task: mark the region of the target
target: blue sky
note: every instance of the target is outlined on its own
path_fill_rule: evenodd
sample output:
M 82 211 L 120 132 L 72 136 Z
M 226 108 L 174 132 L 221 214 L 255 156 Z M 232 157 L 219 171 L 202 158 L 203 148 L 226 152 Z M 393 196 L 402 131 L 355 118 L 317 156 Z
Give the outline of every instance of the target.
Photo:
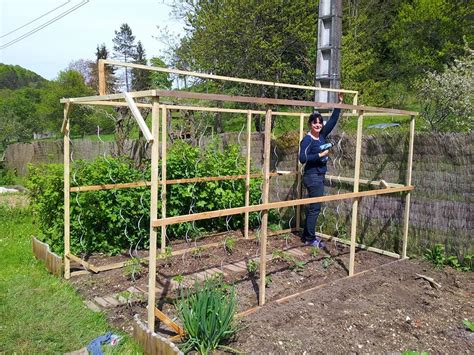
M 33 71 L 47 79 L 54 79 L 60 70 L 65 69 L 71 61 L 82 59 L 94 59 L 95 49 L 98 44 L 105 43 L 110 52 L 112 51 L 112 39 L 115 35 L 114 31 L 119 29 L 121 24 L 128 23 L 134 34 L 143 44 L 148 58 L 161 55 L 168 46 L 153 37 L 159 37 L 165 27 L 171 33 L 178 36 L 184 34 L 183 23 L 172 16 L 170 4 L 173 0 L 90 0 L 88 3 L 55 22 L 33 34 L 5 48 L 0 50 L 0 63 L 18 65 Z M 64 4 L 61 8 L 23 28 L 5 37 L 0 39 L 1 46 L 19 37 L 63 12 L 80 4 L 83 0 L 24 0 L 0 0 L 0 30 L 1 36 Z

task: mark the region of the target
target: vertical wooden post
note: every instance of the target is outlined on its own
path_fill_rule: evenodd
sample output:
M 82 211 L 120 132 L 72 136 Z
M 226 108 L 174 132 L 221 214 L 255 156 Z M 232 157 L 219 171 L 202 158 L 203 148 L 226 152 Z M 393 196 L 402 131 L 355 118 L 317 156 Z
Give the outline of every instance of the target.
M 161 150 L 162 156 L 161 182 L 161 190 L 162 214 L 161 218 L 166 218 L 167 208 L 166 202 L 167 202 L 166 182 L 167 178 L 167 116 L 167 110 L 166 106 L 162 106 L 162 146 Z M 161 226 L 161 253 L 165 253 L 166 243 L 166 226 Z
M 357 106 L 358 102 L 358 93 L 356 93 L 353 98 L 353 105 L 356 106 Z M 354 114 L 358 113 L 357 112 L 355 109 L 351 112 Z
M 265 133 L 264 152 L 263 193 L 262 204 L 268 203 L 269 197 L 269 185 L 270 163 L 271 137 L 271 128 L 272 110 L 267 108 L 265 119 L 265 128 L 264 135 Z M 260 306 L 265 304 L 265 289 L 266 267 L 266 250 L 267 244 L 268 210 L 262 210 L 262 220 L 260 242 L 260 274 L 259 297 L 259 304 Z
M 246 164 L 246 175 L 245 196 L 245 205 L 247 208 L 250 204 L 250 172 L 251 150 L 251 123 L 252 113 L 249 111 L 247 114 L 247 144 L 246 149 L 247 147 Z M 249 239 L 249 212 L 245 212 L 244 227 L 244 235 L 245 239 Z
M 105 68 L 105 64 L 103 59 L 99 59 L 98 62 L 98 73 L 99 79 L 98 77 L 99 89 L 99 95 L 106 95 L 106 85 Z
M 412 178 L 413 151 L 414 142 L 415 122 L 415 117 L 411 115 L 410 130 L 409 145 L 407 167 L 406 186 L 410 186 Z M 407 247 L 408 237 L 409 219 L 411 192 L 406 193 L 405 201 L 404 218 L 403 235 L 402 258 L 407 258 Z
M 158 173 L 159 151 L 159 97 L 153 97 L 152 110 L 152 133 L 153 139 L 151 149 L 151 192 L 150 215 L 150 224 L 149 267 L 148 294 L 148 327 L 152 332 L 154 331 L 155 319 L 154 311 L 155 307 L 156 266 L 157 250 L 157 232 L 152 226 L 153 220 L 157 218 L 158 206 Z
M 359 182 L 360 170 L 361 152 L 362 138 L 363 118 L 364 113 L 361 109 L 359 112 L 357 128 L 356 152 L 355 157 L 354 187 L 353 190 L 355 192 L 359 192 Z M 349 272 L 349 276 L 355 275 L 354 274 L 355 250 L 356 242 L 357 218 L 358 216 L 358 203 L 361 198 L 354 198 L 352 205 L 351 236 L 350 253 Z
M 300 147 L 298 143 L 298 149 L 297 164 L 296 169 L 297 167 L 297 199 L 301 199 L 302 197 L 302 175 L 301 171 L 302 165 L 299 161 Z M 304 130 L 304 113 L 300 113 L 299 132 L 299 141 L 300 143 L 303 138 Z M 301 230 L 301 207 L 299 204 L 296 208 L 296 226 L 297 230 Z
M 67 256 L 70 252 L 70 143 L 69 139 L 70 135 L 70 123 L 68 117 L 69 110 L 70 104 L 66 103 L 63 110 L 65 124 L 64 127 L 63 137 L 64 155 L 64 275 L 65 279 L 70 279 L 70 261 L 68 256 Z

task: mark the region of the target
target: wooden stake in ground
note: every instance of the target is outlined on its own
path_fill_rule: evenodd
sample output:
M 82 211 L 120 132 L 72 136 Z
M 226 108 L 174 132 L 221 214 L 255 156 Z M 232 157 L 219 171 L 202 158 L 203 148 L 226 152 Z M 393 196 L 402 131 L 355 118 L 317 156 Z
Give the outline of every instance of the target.
M 414 138 L 415 126 L 415 117 L 411 115 L 410 129 L 409 146 L 407 167 L 406 186 L 410 186 L 411 184 L 412 175 L 413 153 Z M 409 219 L 410 203 L 411 195 L 409 191 L 405 198 L 405 202 L 403 232 L 402 259 L 407 257 L 408 230 L 409 226 Z
M 355 193 L 359 192 L 359 182 L 360 170 L 361 150 L 362 138 L 363 120 L 363 116 L 364 112 L 360 109 L 359 113 L 357 129 L 356 151 L 355 158 L 354 187 L 353 191 Z M 358 213 L 358 205 L 360 197 L 353 198 L 352 209 L 351 234 L 350 256 L 349 269 L 349 276 L 353 276 L 354 274 L 355 253 L 356 241 L 357 219 Z
M 249 111 L 247 114 L 247 139 L 246 168 L 246 175 L 245 206 L 248 207 L 250 203 L 250 174 L 251 152 L 251 123 L 252 113 Z M 247 240 L 249 237 L 249 212 L 245 212 L 244 232 L 244 236 Z
M 265 289 L 266 267 L 266 253 L 268 218 L 269 209 L 262 210 L 262 215 L 260 243 L 260 273 L 259 296 L 259 305 L 263 305 L 265 302 Z M 271 125 L 272 113 L 271 109 L 268 108 L 265 119 L 265 128 L 264 159 L 264 169 L 263 194 L 262 199 L 264 204 L 268 203 L 269 195 L 269 185 L 270 163 L 271 135 Z
M 64 277 L 69 280 L 70 276 L 70 261 L 67 255 L 70 253 L 70 144 L 69 140 L 70 134 L 70 123 L 68 117 L 70 104 L 66 103 L 64 107 L 64 133 L 63 131 L 64 159 Z
M 157 239 L 157 233 L 152 224 L 152 221 L 157 218 L 158 180 L 159 143 L 159 97 L 153 98 L 152 119 L 152 133 L 153 139 L 151 143 L 151 191 L 150 214 L 150 243 L 149 247 L 150 251 L 149 263 L 148 298 L 148 326 L 151 331 L 154 332 L 155 316 L 154 310 L 155 306 L 155 292 L 154 292 L 156 284 L 156 261 Z

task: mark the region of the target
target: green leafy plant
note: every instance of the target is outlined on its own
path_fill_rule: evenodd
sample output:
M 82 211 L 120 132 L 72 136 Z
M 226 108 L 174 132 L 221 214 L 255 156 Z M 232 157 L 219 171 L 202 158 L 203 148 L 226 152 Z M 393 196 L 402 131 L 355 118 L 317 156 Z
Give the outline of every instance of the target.
M 313 258 L 317 257 L 317 256 L 319 253 L 319 248 L 312 246 L 310 249 L 310 254 Z
M 146 188 L 118 189 L 72 193 L 70 198 L 71 224 L 71 252 L 75 254 L 98 252 L 117 254 L 133 246 L 140 248 L 148 248 L 148 237 L 150 190 Z M 30 167 L 28 183 L 33 210 L 41 231 L 41 239 L 49 244 L 55 252 L 62 253 L 64 222 L 63 166 L 59 164 L 43 164 Z M 206 176 L 240 175 L 246 172 L 246 164 L 237 145 L 230 145 L 223 149 L 219 147 L 218 141 L 213 141 L 203 149 L 181 141 L 176 141 L 169 149 L 167 163 L 167 179 L 173 179 Z M 167 186 L 167 216 L 186 215 L 191 205 L 195 213 L 227 208 L 241 205 L 245 190 L 245 180 L 235 181 L 214 181 L 191 184 L 175 184 Z M 84 186 L 142 181 L 151 175 L 148 161 L 141 170 L 135 168 L 134 162 L 127 158 L 101 157 L 93 161 L 75 161 L 71 167 L 71 179 L 74 185 Z M 208 231 L 219 231 L 242 228 L 243 222 L 243 215 L 227 219 L 223 217 L 194 223 L 184 223 L 168 226 L 167 235 L 171 238 L 180 238 L 184 236 L 199 237 L 204 229 Z M 261 179 L 252 179 L 250 190 L 250 203 L 255 204 L 259 201 L 261 193 Z M 260 224 L 258 214 L 252 213 L 250 217 L 250 226 L 254 227 Z
M 273 281 L 271 276 L 266 276 L 265 279 L 265 286 L 266 288 L 270 287 L 270 286 Z
M 226 238 L 224 242 L 224 247 L 226 251 L 226 253 L 230 255 L 232 254 L 237 240 L 235 237 L 231 236 L 227 238 Z
M 158 259 L 160 259 L 164 260 L 165 266 L 169 266 L 171 264 L 172 254 L 172 247 L 170 246 L 166 246 L 164 252 L 162 252 L 159 254 L 158 255 Z
M 249 275 L 254 276 L 255 276 L 257 272 L 259 269 L 259 264 L 256 260 L 252 259 L 251 259 L 247 261 L 246 266 L 247 271 Z
M 465 319 L 464 318 L 463 323 L 466 329 L 472 332 L 474 332 L 474 323 L 468 320 L 469 319 Z
M 0 186 L 11 185 L 13 185 L 15 182 L 15 174 L 14 170 L 9 169 L 5 169 L 0 167 Z
M 306 264 L 306 262 L 304 261 L 293 260 L 293 264 L 290 267 L 290 269 L 297 272 L 301 272 L 304 268 Z
M 332 264 L 332 260 L 331 256 L 325 256 L 322 261 L 322 264 L 324 269 L 328 269 L 331 264 Z
M 184 281 L 184 275 L 180 274 L 173 276 L 172 279 L 173 281 L 177 282 L 179 286 L 183 286 L 182 285 Z
M 194 248 L 191 253 L 192 257 L 198 259 L 202 257 L 204 249 L 202 246 L 201 246 Z
M 210 351 L 217 349 L 229 350 L 230 348 L 225 345 L 238 331 L 234 318 L 236 311 L 236 303 L 235 292 L 233 288 L 229 292 L 225 292 L 214 279 L 208 279 L 202 284 L 196 283 L 193 292 L 185 295 L 184 291 L 176 304 L 179 316 L 182 321 L 185 334 L 185 339 L 181 349 L 185 352 L 195 350 L 202 354 L 209 354 Z
M 425 253 L 424 254 L 424 258 L 429 261 L 437 267 L 443 267 L 445 263 L 445 257 L 444 246 L 441 244 L 436 244 L 430 249 L 426 249 Z
M 127 279 L 135 281 L 139 278 L 141 277 L 143 270 L 140 259 L 135 257 L 133 257 L 125 263 L 123 271 L 123 274 Z

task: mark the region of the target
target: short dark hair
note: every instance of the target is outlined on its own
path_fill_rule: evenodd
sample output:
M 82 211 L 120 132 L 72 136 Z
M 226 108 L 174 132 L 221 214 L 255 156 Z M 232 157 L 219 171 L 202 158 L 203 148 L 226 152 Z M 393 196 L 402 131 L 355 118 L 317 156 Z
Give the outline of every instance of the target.
M 316 111 L 311 114 L 310 115 L 308 119 L 308 125 L 309 125 L 316 122 L 318 120 L 323 124 L 324 121 L 322 115 L 317 111 Z

